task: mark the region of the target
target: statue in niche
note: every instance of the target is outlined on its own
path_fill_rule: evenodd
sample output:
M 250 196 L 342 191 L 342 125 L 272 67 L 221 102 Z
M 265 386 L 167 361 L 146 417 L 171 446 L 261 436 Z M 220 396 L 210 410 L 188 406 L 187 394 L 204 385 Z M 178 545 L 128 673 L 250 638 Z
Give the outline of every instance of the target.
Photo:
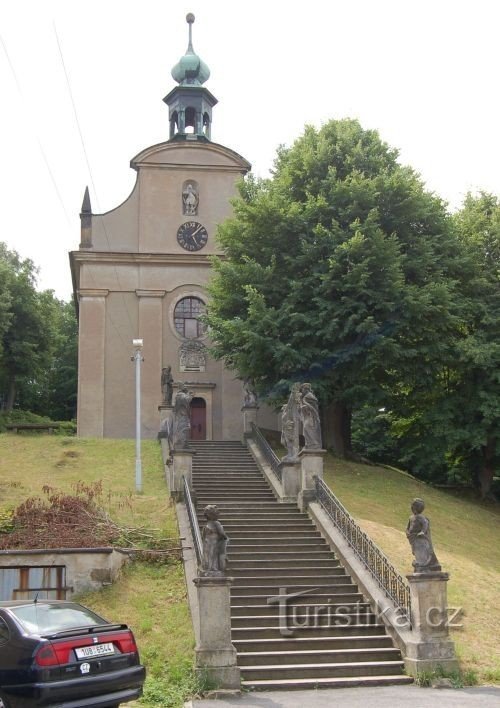
M 256 407 L 258 402 L 257 395 L 250 381 L 245 378 L 244 385 L 244 398 L 243 407 Z
M 192 391 L 191 393 L 185 383 L 177 394 L 174 403 L 172 418 L 172 432 L 171 437 L 173 448 L 178 449 L 186 448 L 189 442 L 191 425 L 190 420 L 190 414 L 191 402 L 194 395 Z
M 195 181 L 189 181 L 184 183 L 182 194 L 183 210 L 183 214 L 189 216 L 197 215 L 198 211 L 199 197 L 197 185 Z
M 171 366 L 167 366 L 162 369 L 161 380 L 161 385 L 163 401 L 163 405 L 172 406 L 173 386 L 173 377 L 171 371 Z
M 425 502 L 421 499 L 417 498 L 413 500 L 411 507 L 412 515 L 409 519 L 406 531 L 406 535 L 411 546 L 414 557 L 413 565 L 415 573 L 434 571 L 441 571 L 441 567 L 434 551 L 431 536 L 429 519 L 422 513 L 425 507 Z
M 300 393 L 300 384 L 293 384 L 288 401 L 282 406 L 281 413 L 282 416 L 281 420 L 282 426 L 281 443 L 287 449 L 287 453 L 282 459 L 283 462 L 292 461 L 297 461 L 299 449 L 299 415 Z
M 318 401 L 312 390 L 310 383 L 305 383 L 300 386 L 299 399 L 299 413 L 303 428 L 303 433 L 305 440 L 305 449 L 322 449 L 321 427 Z
M 224 575 L 226 567 L 226 550 L 229 539 L 225 533 L 222 524 L 218 521 L 219 513 L 217 506 L 213 505 L 207 505 L 204 510 L 204 513 L 207 523 L 202 532 L 203 555 L 202 560 L 202 575 L 207 576 L 211 576 Z
M 179 365 L 180 371 L 199 371 L 204 372 L 206 365 L 206 347 L 202 342 L 195 340 L 188 340 L 183 342 L 179 350 Z

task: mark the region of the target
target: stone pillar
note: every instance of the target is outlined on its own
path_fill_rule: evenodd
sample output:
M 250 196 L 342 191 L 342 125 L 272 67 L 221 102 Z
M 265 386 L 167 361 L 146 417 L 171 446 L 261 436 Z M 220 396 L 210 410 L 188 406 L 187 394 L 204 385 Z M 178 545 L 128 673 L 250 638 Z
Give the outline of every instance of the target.
M 171 496 L 178 501 L 183 498 L 183 477 L 186 477 L 189 488 L 192 489 L 192 458 L 195 453 L 189 449 L 172 450 L 173 463 L 171 467 L 171 478 L 169 486 Z
M 161 393 L 162 347 L 163 319 L 163 298 L 165 294 L 165 290 L 135 290 L 139 300 L 139 335 L 144 341 L 143 355 L 144 363 L 141 370 L 142 435 L 146 438 L 155 438 L 158 432 L 157 415 L 156 411 L 159 397 Z
M 411 574 L 407 576 L 410 586 L 412 626 L 412 632 L 413 638 L 406 645 L 405 667 L 408 673 L 413 676 L 425 671 L 431 671 L 440 667 L 446 671 L 455 671 L 459 668 L 454 649 L 454 643 L 449 639 L 448 618 L 447 591 L 448 573 L 436 571 Z
M 93 289 L 82 289 L 79 293 L 79 341 L 78 364 L 79 369 L 78 382 L 78 405 L 77 416 L 79 436 L 103 438 L 104 432 L 105 374 L 106 299 L 109 290 Z
M 282 459 L 280 466 L 282 473 L 282 489 L 283 497 L 281 501 L 296 502 L 300 491 L 301 491 L 301 481 L 302 473 L 301 462 L 299 459 L 293 460 Z
M 316 494 L 315 489 L 314 477 L 318 477 L 323 480 L 323 460 L 326 450 L 321 448 L 313 449 L 303 448 L 299 453 L 299 458 L 301 462 L 301 488 L 298 499 L 299 506 L 303 512 L 307 507 L 309 502 L 315 499 Z
M 237 664 L 237 652 L 231 641 L 231 626 L 230 589 L 233 579 L 225 576 L 202 576 L 194 579 L 198 594 L 198 602 L 200 626 L 200 638 L 195 650 L 197 671 L 205 675 L 220 688 L 229 689 L 240 689 L 240 670 Z
M 257 425 L 257 414 L 259 407 L 258 405 L 244 405 L 241 409 L 243 416 L 243 443 L 245 443 L 245 439 L 247 436 L 252 434 L 252 423 Z

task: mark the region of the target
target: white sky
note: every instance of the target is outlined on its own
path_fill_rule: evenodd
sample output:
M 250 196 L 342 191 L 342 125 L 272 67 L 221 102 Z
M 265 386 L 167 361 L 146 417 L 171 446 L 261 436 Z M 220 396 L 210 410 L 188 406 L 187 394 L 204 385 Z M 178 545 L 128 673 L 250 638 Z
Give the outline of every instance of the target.
M 428 186 L 456 208 L 467 191 L 481 188 L 500 194 L 500 132 L 499 53 L 500 2 L 493 0 L 314 0 L 292 4 L 291 0 L 183 0 L 0 0 L 0 84 L 1 88 L 0 151 L 2 162 L 0 193 L 2 213 L 0 239 L 40 266 L 39 287 L 53 289 L 64 299 L 72 293 L 67 252 L 79 246 L 79 213 L 85 185 L 90 184 L 93 212 L 111 210 L 127 197 L 136 179 L 128 161 L 142 149 L 168 138 L 168 112 L 161 100 L 175 85 L 169 71 L 187 48 L 186 12 L 195 12 L 194 48 L 212 69 L 206 86 L 220 100 L 213 113 L 212 139 L 237 151 L 251 162 L 256 173 L 265 177 L 280 143 L 290 144 L 301 132 L 305 123 L 319 125 L 331 118 L 357 117 L 365 128 L 377 128 L 384 140 L 401 151 L 401 160 L 419 171 Z M 91 179 L 80 139 L 54 28 L 57 32 L 92 173 Z

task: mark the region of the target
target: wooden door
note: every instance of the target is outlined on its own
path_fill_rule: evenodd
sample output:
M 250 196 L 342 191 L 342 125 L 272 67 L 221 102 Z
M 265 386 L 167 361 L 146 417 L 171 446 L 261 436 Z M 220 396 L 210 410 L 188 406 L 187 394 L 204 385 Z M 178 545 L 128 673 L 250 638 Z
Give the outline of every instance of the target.
M 204 399 L 200 398 L 193 398 L 191 405 L 191 440 L 206 440 L 206 403 Z

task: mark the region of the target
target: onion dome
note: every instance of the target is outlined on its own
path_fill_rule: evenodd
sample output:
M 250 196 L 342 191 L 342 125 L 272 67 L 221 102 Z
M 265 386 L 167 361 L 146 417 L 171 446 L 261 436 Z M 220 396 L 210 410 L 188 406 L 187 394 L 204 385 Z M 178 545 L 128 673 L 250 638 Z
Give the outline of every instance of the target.
M 188 12 L 186 19 L 189 26 L 189 36 L 188 47 L 185 54 L 173 68 L 171 72 L 172 76 L 176 82 L 182 86 L 193 85 L 201 85 L 206 82 L 210 75 L 210 71 L 208 67 L 194 51 L 192 41 L 192 26 L 195 20 L 194 14 Z

